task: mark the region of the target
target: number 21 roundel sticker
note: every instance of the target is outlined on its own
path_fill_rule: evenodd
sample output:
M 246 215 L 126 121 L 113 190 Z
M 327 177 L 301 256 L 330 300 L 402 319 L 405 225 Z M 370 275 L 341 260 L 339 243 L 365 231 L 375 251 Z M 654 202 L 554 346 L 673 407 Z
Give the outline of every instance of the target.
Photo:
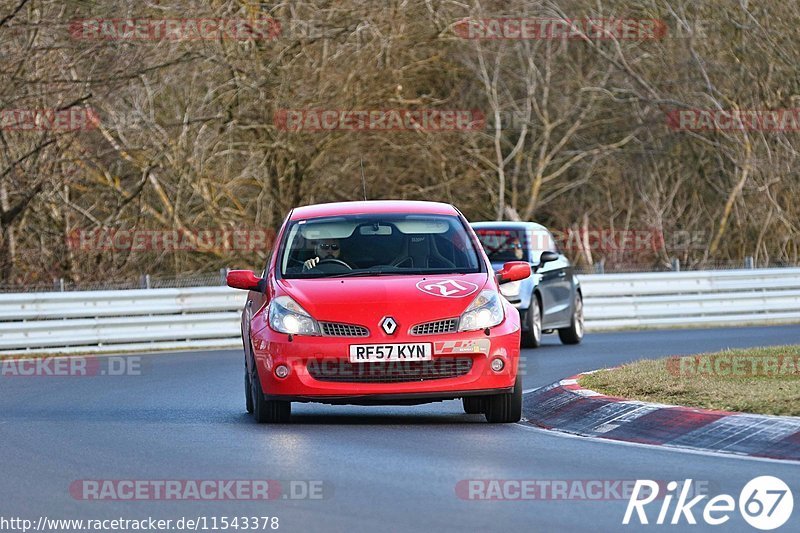
M 436 296 L 452 298 L 460 298 L 478 291 L 478 285 L 464 280 L 457 280 L 447 279 L 438 281 L 426 280 L 418 282 L 415 286 L 422 292 Z

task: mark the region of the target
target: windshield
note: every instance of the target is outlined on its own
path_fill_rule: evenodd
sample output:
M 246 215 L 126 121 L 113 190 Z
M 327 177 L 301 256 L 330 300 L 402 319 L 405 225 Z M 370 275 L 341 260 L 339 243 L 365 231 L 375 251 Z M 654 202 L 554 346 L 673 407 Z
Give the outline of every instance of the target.
M 280 254 L 280 273 L 285 278 L 301 278 L 365 276 L 388 274 L 401 275 L 447 273 L 476 273 L 481 271 L 479 257 L 463 224 L 457 216 L 440 215 L 392 214 L 348 215 L 296 221 L 289 226 Z
M 475 231 L 490 261 L 494 263 L 512 261 L 530 261 L 529 256 L 529 252 L 526 245 L 525 230 L 507 229 L 492 229 L 482 228 Z

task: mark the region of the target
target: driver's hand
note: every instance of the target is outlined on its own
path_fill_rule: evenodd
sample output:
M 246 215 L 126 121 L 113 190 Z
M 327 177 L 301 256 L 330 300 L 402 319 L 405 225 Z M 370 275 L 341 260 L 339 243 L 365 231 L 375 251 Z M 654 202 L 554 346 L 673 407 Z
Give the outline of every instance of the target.
M 308 270 L 312 269 L 319 263 L 320 259 L 319 257 L 315 257 L 307 260 L 304 263 L 304 270 Z

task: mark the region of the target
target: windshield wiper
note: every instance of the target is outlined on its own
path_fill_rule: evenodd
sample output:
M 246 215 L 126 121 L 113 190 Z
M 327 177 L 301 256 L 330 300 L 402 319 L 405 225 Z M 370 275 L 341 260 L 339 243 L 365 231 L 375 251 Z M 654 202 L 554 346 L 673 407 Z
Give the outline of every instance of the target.
M 390 270 L 376 269 L 369 269 L 346 272 L 322 277 L 329 278 L 354 277 L 367 276 L 396 275 L 404 276 L 413 275 L 439 275 L 443 274 L 460 275 L 466 274 L 470 272 L 458 272 L 448 269 L 429 269 L 425 270 L 415 269 L 411 270 L 407 269 L 394 269 Z
M 371 269 L 369 270 L 363 270 L 353 271 L 325 276 L 323 277 L 328 278 L 355 277 L 362 276 L 373 276 L 386 275 L 397 274 L 397 271 L 388 271 Z

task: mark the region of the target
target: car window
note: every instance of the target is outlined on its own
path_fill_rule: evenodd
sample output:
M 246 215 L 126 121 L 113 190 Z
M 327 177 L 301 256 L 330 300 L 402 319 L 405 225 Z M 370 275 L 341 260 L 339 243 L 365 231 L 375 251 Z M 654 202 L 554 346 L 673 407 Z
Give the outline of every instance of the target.
M 524 230 L 507 229 L 487 229 L 481 228 L 475 230 L 477 236 L 491 262 L 524 261 L 530 261 L 527 240 Z
M 449 273 L 473 273 L 481 271 L 481 262 L 463 223 L 459 217 L 446 215 L 393 214 L 389 215 L 351 215 L 293 221 L 288 229 L 279 255 L 281 276 L 289 278 L 308 278 L 354 275 Z
M 553 252 L 557 254 L 561 254 L 557 241 L 551 232 L 544 228 L 540 227 L 527 232 L 527 242 L 530 250 L 532 263 L 538 263 L 543 252 L 548 251 Z
M 550 232 L 545 230 L 547 234 L 548 238 L 547 240 L 548 244 L 547 251 L 556 252 L 554 253 L 560 254 L 561 252 L 559 248 L 556 240 Z

